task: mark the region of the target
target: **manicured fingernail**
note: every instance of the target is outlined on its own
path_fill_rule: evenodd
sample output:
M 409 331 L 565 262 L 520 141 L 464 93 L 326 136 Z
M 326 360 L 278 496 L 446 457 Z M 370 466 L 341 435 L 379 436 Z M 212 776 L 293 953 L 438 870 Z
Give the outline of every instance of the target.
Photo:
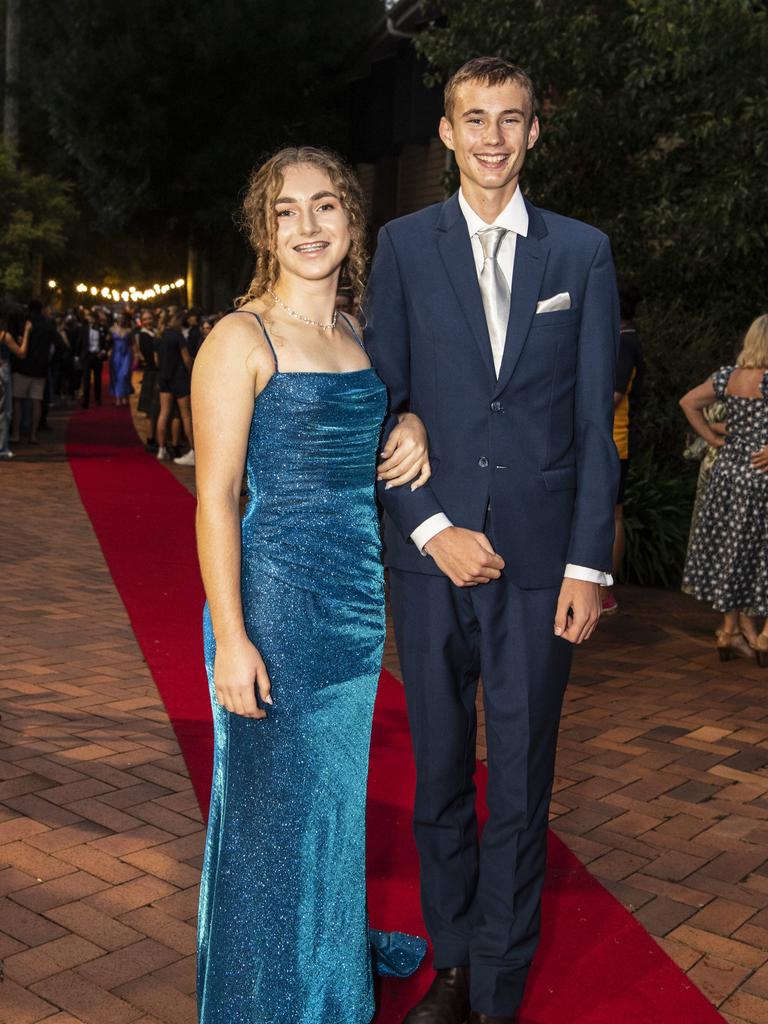
M 393 485 L 392 482 L 387 482 L 385 486 L 385 490 L 386 490 L 390 489 Z
M 561 627 L 555 625 L 554 632 L 556 636 L 560 636 L 561 635 L 563 631 Z
M 272 697 L 268 695 L 268 696 L 264 698 L 264 702 L 270 705 L 274 704 Z

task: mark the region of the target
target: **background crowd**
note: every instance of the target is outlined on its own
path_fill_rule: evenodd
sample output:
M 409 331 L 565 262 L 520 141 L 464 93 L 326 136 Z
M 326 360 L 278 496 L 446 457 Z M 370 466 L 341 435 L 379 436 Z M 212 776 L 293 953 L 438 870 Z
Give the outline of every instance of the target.
M 197 307 L 186 310 L 176 306 L 135 307 L 83 306 L 61 311 L 34 300 L 26 305 L 7 306 L 0 310 L 0 459 L 12 459 L 14 445 L 39 443 L 38 432 L 48 430 L 48 409 L 80 403 L 84 409 L 101 405 L 104 383 L 117 405 L 127 405 L 134 391 L 133 370 L 143 370 L 137 408 L 150 419 L 146 448 L 163 460 L 173 458 L 183 464 L 194 465 L 193 433 L 189 401 L 192 364 L 199 347 L 221 314 L 206 317 Z

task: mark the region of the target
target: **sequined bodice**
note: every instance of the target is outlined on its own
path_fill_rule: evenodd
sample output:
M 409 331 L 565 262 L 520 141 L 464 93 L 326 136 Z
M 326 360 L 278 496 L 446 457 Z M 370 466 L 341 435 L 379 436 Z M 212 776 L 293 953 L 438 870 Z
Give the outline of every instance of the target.
M 248 442 L 247 461 L 248 504 L 242 524 L 244 563 L 279 561 L 282 571 L 291 568 L 313 578 L 330 575 L 353 583 L 355 577 L 381 579 L 378 526 L 374 492 L 376 453 L 387 401 L 385 388 L 372 368 L 345 373 L 275 373 L 256 400 Z

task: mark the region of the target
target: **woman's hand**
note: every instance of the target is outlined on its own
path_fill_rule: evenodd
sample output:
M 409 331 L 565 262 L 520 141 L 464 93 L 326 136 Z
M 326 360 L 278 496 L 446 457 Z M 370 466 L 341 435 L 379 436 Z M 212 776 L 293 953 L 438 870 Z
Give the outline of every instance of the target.
M 398 486 L 411 482 L 411 490 L 415 490 L 425 484 L 431 476 L 431 469 L 428 456 L 428 440 L 425 426 L 419 417 L 411 413 L 404 413 L 399 416 L 398 424 L 393 428 L 381 453 L 381 461 L 377 473 L 377 479 L 387 481 L 386 488 Z
M 753 468 L 760 471 L 764 472 L 768 471 L 768 444 L 765 447 L 752 454 L 751 459 Z
M 214 668 L 214 679 L 216 698 L 219 704 L 228 711 L 249 718 L 262 719 L 267 717 L 267 713 L 258 706 L 256 699 L 256 688 L 263 703 L 272 705 L 271 684 L 265 664 L 258 650 L 245 636 L 242 640 L 217 644 Z

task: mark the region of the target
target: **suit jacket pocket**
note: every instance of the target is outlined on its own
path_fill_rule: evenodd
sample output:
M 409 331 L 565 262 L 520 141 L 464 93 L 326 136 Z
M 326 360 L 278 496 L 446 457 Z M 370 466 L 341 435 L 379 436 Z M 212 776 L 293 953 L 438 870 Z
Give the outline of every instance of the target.
M 557 327 L 568 326 L 579 323 L 581 315 L 581 309 L 577 308 L 572 308 L 567 310 L 557 310 L 535 314 L 532 321 L 532 329 L 539 327 Z
M 552 491 L 575 489 L 577 480 L 577 472 L 575 464 L 561 467 L 540 470 L 546 489 Z

